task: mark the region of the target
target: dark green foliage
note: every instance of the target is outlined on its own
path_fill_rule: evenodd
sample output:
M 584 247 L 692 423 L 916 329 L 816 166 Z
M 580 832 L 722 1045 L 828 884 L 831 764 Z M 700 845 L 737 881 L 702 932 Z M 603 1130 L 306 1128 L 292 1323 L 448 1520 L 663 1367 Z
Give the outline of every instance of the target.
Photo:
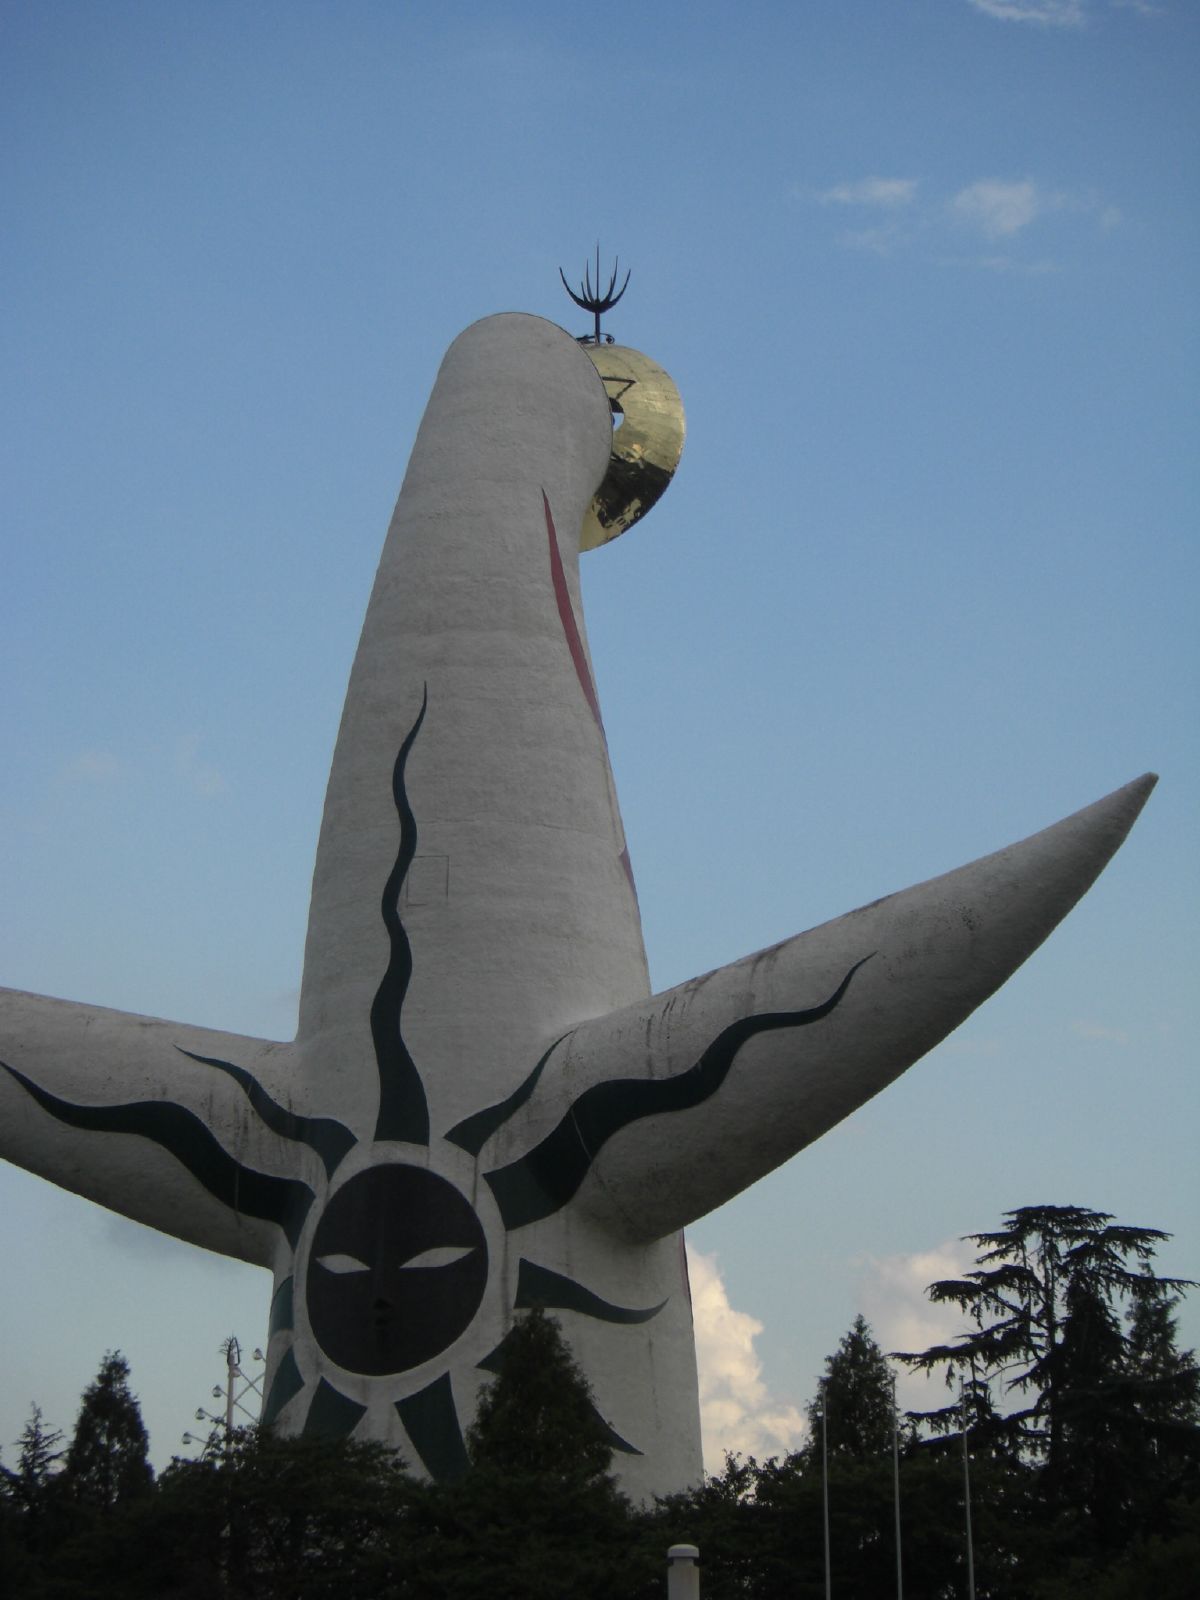
M 350 1590 L 363 1595 L 397 1593 L 408 1563 L 404 1541 L 420 1491 L 395 1453 L 374 1442 L 277 1437 L 268 1429 L 252 1428 L 236 1432 L 226 1449 L 208 1450 L 199 1461 L 174 1461 L 157 1486 L 155 1514 L 142 1529 L 138 1593 L 173 1600 L 196 1600 L 219 1593 L 265 1600 L 338 1600 Z
M 60 1449 L 61 1434 L 46 1428 L 36 1407 L 21 1437 L 18 1470 L 9 1477 L 8 1490 L 18 1509 L 16 1536 L 5 1552 L 10 1588 L 30 1600 L 64 1600 L 122 1593 L 121 1583 L 128 1585 L 125 1569 L 138 1550 L 127 1548 L 127 1531 L 134 1510 L 148 1501 L 154 1480 L 147 1458 L 147 1438 L 136 1399 L 128 1390 L 129 1366 L 117 1352 L 105 1356 L 96 1379 L 84 1393 L 71 1446 L 65 1453 Z M 106 1588 L 104 1574 L 112 1569 L 121 1579 L 112 1589 Z
M 0 1465 L 0 1593 L 6 1588 L 14 1594 L 29 1591 L 40 1560 L 54 1545 L 64 1524 L 57 1480 L 62 1456 L 60 1432 L 45 1427 L 40 1407 L 34 1405 L 18 1442 L 18 1457 L 15 1471 Z
M 672 1496 L 660 1501 L 649 1517 L 653 1533 L 651 1544 L 661 1561 L 662 1553 L 676 1543 L 689 1543 L 700 1546 L 703 1600 L 723 1600 L 735 1596 L 754 1596 L 756 1578 L 763 1566 L 760 1521 L 755 1496 L 760 1469 L 756 1460 L 729 1454 L 722 1473 L 708 1478 L 692 1492 Z
M 403 1540 L 415 1486 L 393 1453 L 374 1443 L 276 1438 L 268 1430 L 248 1429 L 234 1434 L 227 1447 L 207 1451 L 198 1461 L 174 1460 L 150 1493 L 119 1505 L 100 1518 L 77 1509 L 71 1535 L 39 1563 L 37 1583 L 24 1592 L 43 1600 L 207 1600 L 220 1594 L 238 1600 L 332 1600 L 345 1594 L 352 1574 L 359 1595 L 396 1594 L 404 1568 Z
M 954 1342 L 900 1357 L 918 1370 L 943 1370 L 950 1386 L 963 1385 L 975 1469 L 1024 1469 L 1037 1494 L 1009 1519 L 1025 1573 L 1041 1572 L 1029 1593 L 1058 1594 L 1044 1574 L 1085 1587 L 1135 1542 L 1167 1530 L 1171 1501 L 1198 1492 L 1200 1371 L 1192 1354 L 1176 1349 L 1173 1309 L 1185 1281 L 1156 1277 L 1151 1266 L 1157 1245 L 1169 1236 L 1156 1229 L 1115 1225 L 1110 1215 L 1078 1207 L 1037 1206 L 1009 1212 L 1003 1230 L 969 1236 L 979 1250 L 978 1267 L 963 1278 L 932 1284 L 931 1299 L 960 1306 L 974 1325 Z M 934 1438 L 960 1442 L 962 1408 L 956 1404 L 916 1417 Z
M 154 1477 L 148 1459 L 148 1439 L 137 1401 L 129 1389 L 129 1365 L 118 1351 L 105 1355 L 95 1381 L 85 1391 L 64 1470 L 64 1488 L 80 1504 L 104 1511 L 149 1492 Z
M 5 1499 L 13 1510 L 24 1519 L 35 1520 L 46 1510 L 53 1482 L 64 1452 L 60 1449 L 62 1433 L 46 1427 L 40 1407 L 34 1404 L 30 1416 L 18 1442 L 18 1465 L 14 1472 L 0 1466 L 0 1471 Z
M 1012 1214 L 1002 1233 L 979 1236 L 980 1270 L 934 1288 L 935 1297 L 963 1304 L 975 1325 L 957 1342 L 909 1357 L 914 1366 L 950 1370 L 965 1387 L 976 1600 L 1127 1600 L 1149 1594 L 1180 1600 L 1194 1592 L 1198 1494 L 1196 1428 L 1200 1372 L 1191 1353 L 1177 1350 L 1173 1312 L 1180 1283 L 1155 1277 L 1150 1268 L 1157 1230 L 1119 1228 L 1100 1212 L 1042 1207 Z M 823 1392 L 828 1394 L 828 1488 L 833 1593 L 869 1599 L 895 1592 L 896 1552 L 890 1370 L 861 1316 L 827 1361 L 822 1388 L 809 1407 L 810 1436 L 802 1449 L 780 1461 L 728 1459 L 724 1472 L 690 1495 L 675 1497 L 654 1512 L 665 1543 L 684 1538 L 701 1547 L 704 1600 L 822 1600 L 825 1593 L 821 1421 Z M 968 1592 L 962 1410 L 957 1402 L 900 1431 L 899 1475 L 904 1593 L 953 1600 Z
M 491 1600 L 559 1600 L 560 1595 L 647 1600 L 661 1589 L 666 1549 L 641 1543 L 645 1528 L 608 1474 L 612 1446 L 556 1324 L 534 1312 L 522 1318 L 506 1346 L 504 1368 L 485 1396 L 471 1439 L 471 1466 L 461 1483 L 440 1486 L 409 1477 L 397 1455 L 377 1443 L 278 1437 L 268 1430 L 252 1428 L 211 1444 L 199 1461 L 175 1460 L 156 1483 L 129 1490 L 119 1469 L 122 1447 L 145 1437 L 135 1427 L 112 1424 L 128 1404 L 127 1371 L 119 1357 L 107 1357 L 81 1408 L 74 1467 L 53 1475 L 56 1441 L 35 1413 L 24 1439 L 25 1477 L 62 1509 L 55 1539 L 27 1547 L 16 1496 L 22 1469 L 5 1474 L 0 1525 L 0 1590 L 31 1600 L 242 1600 L 341 1600 L 348 1592 L 365 1600 L 461 1600 L 486 1595 Z
M 1151 1435 L 1165 1451 L 1182 1437 L 1181 1433 L 1200 1418 L 1200 1369 L 1193 1351 L 1178 1350 L 1175 1312 L 1180 1297 L 1150 1290 L 1135 1297 L 1129 1314 L 1128 1355 L 1131 1369 L 1137 1377 L 1136 1408 Z
M 556 1600 L 563 1595 L 606 1600 L 611 1596 L 633 1596 L 645 1573 L 635 1537 L 635 1513 L 610 1476 L 613 1446 L 585 1378 L 572 1357 L 556 1321 L 535 1309 L 520 1317 L 504 1345 L 501 1372 L 483 1394 L 468 1440 L 469 1470 L 458 1484 L 431 1489 L 426 1500 L 426 1548 L 445 1550 L 454 1575 L 444 1592 L 459 1599 L 512 1596 L 516 1600 Z
M 808 1406 L 809 1450 L 820 1452 L 823 1419 L 826 1445 L 830 1458 L 873 1459 L 893 1449 L 893 1397 L 891 1368 L 861 1313 L 826 1362 L 826 1370 L 819 1393 Z
M 468 1436 L 468 1451 L 473 1467 L 560 1483 L 597 1484 L 608 1475 L 614 1446 L 597 1412 L 588 1383 L 572 1357 L 556 1321 L 537 1308 L 520 1317 L 504 1343 L 500 1375 L 481 1395 L 475 1421 Z
M 1119 1324 L 1122 1305 L 1170 1297 L 1190 1284 L 1156 1277 L 1149 1269 L 1157 1244 L 1170 1237 L 1159 1230 L 1115 1225 L 1109 1214 L 1072 1206 L 1033 1206 L 1008 1212 L 1003 1230 L 967 1236 L 979 1249 L 979 1266 L 962 1279 L 937 1281 L 927 1291 L 934 1302 L 957 1304 L 975 1326 L 952 1344 L 898 1356 L 916 1370 L 942 1369 L 951 1388 L 964 1380 L 973 1384 L 972 1420 L 983 1424 L 986 1433 L 1049 1465 L 1052 1473 L 1065 1469 L 1065 1457 L 1088 1432 L 1087 1399 L 1105 1377 L 1131 1370 L 1129 1339 Z M 921 1418 L 935 1431 L 952 1431 L 959 1426 L 957 1404 Z M 999 1388 L 999 1406 L 994 1406 L 993 1384 Z
M 638 1510 L 614 1487 L 611 1438 L 556 1323 L 537 1310 L 519 1318 L 468 1438 L 468 1469 L 456 1484 L 412 1479 L 396 1455 L 371 1442 L 279 1438 L 268 1430 L 246 1429 L 150 1481 L 140 1423 L 122 1358 L 110 1355 L 84 1399 L 69 1462 L 36 1408 L 19 1442 L 16 1466 L 0 1469 L 0 1593 L 53 1600 L 457 1600 L 661 1600 L 670 1544 L 700 1545 L 703 1600 L 824 1600 L 824 1478 L 819 1430 L 784 1460 L 727 1459 L 724 1471 L 690 1492 Z M 1200 1370 L 1191 1352 L 1178 1350 L 1174 1315 L 1182 1285 L 1152 1274 L 1156 1230 L 1115 1228 L 1103 1213 L 1044 1206 L 1010 1214 L 1002 1231 L 978 1236 L 978 1270 L 933 1288 L 938 1298 L 962 1304 L 973 1324 L 959 1341 L 908 1357 L 914 1365 L 965 1376 L 976 1600 L 1191 1600 L 1200 1558 Z M 859 1316 L 831 1356 L 808 1415 L 815 1431 L 828 1398 L 828 1495 L 833 1592 L 846 1600 L 871 1600 L 894 1592 L 896 1565 L 891 1372 L 867 1324 Z M 967 1592 L 961 1411 L 953 1404 L 900 1431 L 899 1472 L 905 1594 L 955 1600 Z
M 1200 1497 L 1172 1504 L 1163 1532 L 1136 1541 L 1119 1564 L 1097 1582 L 1093 1576 L 1078 1585 L 1072 1600 L 1144 1600 L 1149 1595 L 1155 1600 L 1194 1600 L 1200 1568 Z
M 819 1452 L 801 1450 L 781 1460 L 728 1459 L 724 1472 L 691 1494 L 664 1501 L 651 1517 L 661 1531 L 652 1546 L 656 1554 L 680 1538 L 700 1545 L 703 1600 L 774 1600 L 785 1594 L 798 1600 L 824 1600 L 823 1474 Z M 894 1481 L 890 1450 L 871 1459 L 833 1457 L 829 1464 L 831 1570 L 835 1595 L 872 1600 L 895 1593 L 896 1570 Z M 956 1597 L 967 1593 L 961 1459 L 952 1451 L 923 1452 L 910 1443 L 899 1462 L 905 1594 Z M 1011 1580 L 1020 1552 L 1015 1548 L 1011 1520 L 1033 1491 L 1023 1468 L 987 1465 L 976 1470 L 972 1490 L 977 1539 L 976 1588 L 978 1600 L 1020 1600 L 1023 1593 Z
M 810 1435 L 803 1448 L 781 1460 L 727 1458 L 724 1472 L 694 1493 L 667 1501 L 659 1513 L 671 1538 L 685 1538 L 700 1546 L 704 1600 L 772 1600 L 781 1594 L 814 1600 L 824 1597 L 824 1476 L 821 1432 L 823 1400 L 828 1402 L 828 1477 L 831 1559 L 835 1593 L 848 1596 L 886 1594 L 894 1590 L 895 1566 L 892 1385 L 889 1364 L 860 1315 L 828 1359 L 820 1390 L 809 1407 Z

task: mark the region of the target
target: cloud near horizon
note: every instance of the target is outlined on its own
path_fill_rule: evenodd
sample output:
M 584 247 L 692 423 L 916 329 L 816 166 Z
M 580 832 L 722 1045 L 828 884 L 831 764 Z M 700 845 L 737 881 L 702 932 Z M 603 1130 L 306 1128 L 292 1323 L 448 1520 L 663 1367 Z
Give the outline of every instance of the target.
M 805 1419 L 795 1405 L 772 1396 L 762 1380 L 762 1366 L 753 1345 L 764 1326 L 755 1317 L 732 1308 L 714 1256 L 687 1249 L 699 1377 L 704 1466 L 709 1474 L 721 1471 L 727 1451 L 765 1458 L 798 1449 L 807 1430 Z
M 793 1402 L 772 1394 L 762 1376 L 762 1364 L 753 1346 L 764 1325 L 755 1317 L 731 1307 L 716 1257 L 688 1249 L 699 1382 L 705 1472 L 720 1473 L 727 1452 L 766 1458 L 800 1449 L 807 1434 L 807 1419 Z M 864 1256 L 858 1260 L 858 1302 L 876 1340 L 885 1354 L 896 1350 L 919 1351 L 935 1344 L 952 1342 L 964 1329 L 964 1318 L 956 1307 L 931 1304 L 926 1295 L 927 1285 L 939 1279 L 960 1277 L 976 1263 L 971 1243 L 953 1238 L 924 1251 L 885 1257 Z M 942 1377 L 913 1374 L 894 1362 L 900 1410 L 934 1410 L 947 1402 Z
M 885 1351 L 921 1351 L 933 1345 L 952 1342 L 964 1329 L 964 1317 L 956 1307 L 931 1303 L 926 1295 L 928 1285 L 940 1279 L 960 1277 L 975 1265 L 975 1251 L 969 1242 L 951 1238 L 927 1251 L 883 1257 L 862 1257 L 858 1299 L 878 1345 Z M 942 1378 L 910 1373 L 897 1366 L 897 1399 L 901 1410 L 932 1410 L 946 1403 Z

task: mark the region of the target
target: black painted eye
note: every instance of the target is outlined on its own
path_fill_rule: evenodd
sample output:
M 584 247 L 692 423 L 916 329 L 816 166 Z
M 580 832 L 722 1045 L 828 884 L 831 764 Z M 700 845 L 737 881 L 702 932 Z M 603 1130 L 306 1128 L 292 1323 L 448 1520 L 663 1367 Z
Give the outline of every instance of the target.
M 404 1371 L 442 1352 L 468 1327 L 482 1299 L 489 1265 L 483 1229 L 468 1201 L 452 1184 L 426 1169 L 389 1162 L 369 1169 L 348 1181 L 331 1200 L 314 1233 L 307 1279 L 307 1304 L 312 1331 L 326 1354 L 343 1369 L 373 1376 Z

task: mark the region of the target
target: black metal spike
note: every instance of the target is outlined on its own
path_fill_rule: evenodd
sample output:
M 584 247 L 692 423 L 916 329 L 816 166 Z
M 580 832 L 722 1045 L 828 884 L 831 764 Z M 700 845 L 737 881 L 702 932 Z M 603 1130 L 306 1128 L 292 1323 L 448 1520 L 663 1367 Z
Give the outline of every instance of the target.
M 589 310 L 591 309 L 580 296 L 573 291 L 567 281 L 560 266 L 560 278 L 566 291 L 575 304 L 582 309 Z
M 601 290 L 602 282 L 599 247 L 597 243 L 595 262 L 597 275 L 594 286 L 591 276 L 591 263 L 585 261 L 585 270 L 579 293 L 573 290 L 567 281 L 562 268 L 558 269 L 562 283 L 572 301 L 581 308 L 592 313 L 595 319 L 594 333 L 582 336 L 581 342 L 601 344 L 604 340 L 599 326 L 602 313 L 611 309 L 620 301 L 629 284 L 632 271 L 628 269 L 619 291 L 616 287 L 619 274 L 619 258 L 614 258 L 614 265 L 607 289 Z M 612 342 L 610 335 L 607 342 Z

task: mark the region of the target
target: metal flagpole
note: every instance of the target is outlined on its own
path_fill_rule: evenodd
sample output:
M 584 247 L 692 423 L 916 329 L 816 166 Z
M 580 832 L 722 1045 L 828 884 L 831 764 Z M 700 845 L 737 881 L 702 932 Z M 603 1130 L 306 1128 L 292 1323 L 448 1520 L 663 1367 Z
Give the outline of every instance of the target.
M 827 1406 L 828 1396 L 827 1383 L 823 1382 L 821 1392 L 822 1450 L 824 1542 L 825 1584 L 825 1600 L 831 1600 L 831 1562 L 827 1441 Z
M 971 1502 L 965 1394 L 965 1387 L 960 1383 L 960 1416 L 962 1431 L 964 1486 L 965 1524 L 968 1573 L 968 1588 L 969 1600 L 975 1600 L 975 1586 L 971 1508 Z
M 903 1587 L 900 1500 L 898 1413 L 896 1395 L 896 1376 L 892 1372 L 894 1502 L 896 1570 L 896 1590 L 897 1600 L 903 1600 Z

